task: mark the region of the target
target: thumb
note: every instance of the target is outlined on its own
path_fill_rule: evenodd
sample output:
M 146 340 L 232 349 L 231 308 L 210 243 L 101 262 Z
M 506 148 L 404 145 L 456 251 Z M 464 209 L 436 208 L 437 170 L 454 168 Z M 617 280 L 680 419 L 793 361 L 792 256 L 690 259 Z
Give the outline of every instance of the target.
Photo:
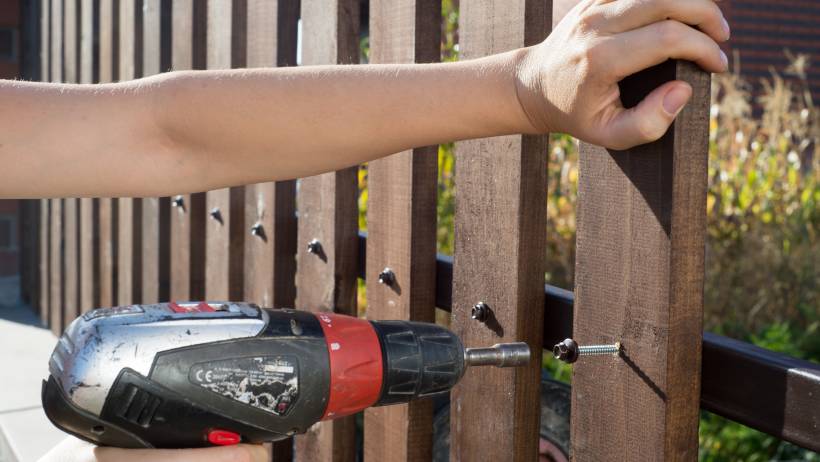
M 672 81 L 659 86 L 648 95 L 636 106 L 629 109 L 621 108 L 612 118 L 607 131 L 609 133 L 607 146 L 616 149 L 625 149 L 657 140 L 664 135 L 678 114 L 689 100 L 692 94 L 692 88 L 688 83 L 681 81 Z

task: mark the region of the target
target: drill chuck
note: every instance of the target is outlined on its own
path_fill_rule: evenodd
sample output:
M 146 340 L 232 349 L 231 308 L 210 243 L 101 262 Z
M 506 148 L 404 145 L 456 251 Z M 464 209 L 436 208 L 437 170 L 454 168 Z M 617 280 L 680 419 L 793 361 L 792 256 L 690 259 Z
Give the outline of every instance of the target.
M 45 413 L 57 427 L 94 444 L 123 447 L 153 447 L 176 448 L 279 440 L 307 430 L 313 423 L 356 413 L 368 407 L 401 403 L 446 392 L 458 383 L 467 367 L 486 365 L 512 367 L 528 364 L 531 351 L 525 343 L 498 344 L 488 348 L 464 348 L 456 334 L 436 324 L 402 321 L 371 321 L 347 316 L 282 309 L 263 309 L 248 303 L 208 302 L 134 305 L 94 310 L 74 320 L 59 340 L 49 363 L 50 376 L 44 382 L 42 396 Z

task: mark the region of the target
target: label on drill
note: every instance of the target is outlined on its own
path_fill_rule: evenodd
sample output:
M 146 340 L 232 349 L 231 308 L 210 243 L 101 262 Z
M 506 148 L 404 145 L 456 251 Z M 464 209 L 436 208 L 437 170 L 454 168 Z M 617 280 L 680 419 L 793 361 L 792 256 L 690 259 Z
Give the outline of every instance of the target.
M 295 357 L 278 355 L 276 356 L 262 356 L 235 358 L 194 364 L 189 371 L 189 381 L 213 392 L 275 415 L 285 415 L 295 402 L 298 396 L 298 363 Z

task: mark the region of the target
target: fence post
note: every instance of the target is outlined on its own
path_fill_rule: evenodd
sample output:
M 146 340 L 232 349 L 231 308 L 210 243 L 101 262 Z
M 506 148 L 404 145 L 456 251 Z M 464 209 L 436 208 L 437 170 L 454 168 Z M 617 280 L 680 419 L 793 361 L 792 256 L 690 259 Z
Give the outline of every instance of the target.
M 51 247 L 50 270 L 50 302 L 49 325 L 54 334 L 59 336 L 62 332 L 64 294 L 63 296 L 64 254 L 63 229 L 63 207 L 64 199 L 55 198 L 51 200 L 51 222 L 50 233 Z M 63 82 L 63 56 L 62 51 L 63 27 L 63 0 L 51 0 L 51 34 L 50 38 L 51 52 L 51 82 Z
M 38 260 L 38 282 L 39 290 L 37 296 L 38 310 L 41 326 L 48 326 L 50 308 L 50 251 L 51 247 L 50 236 L 50 210 L 51 200 L 41 198 L 39 206 Z M 50 25 L 50 0 L 42 0 L 40 9 L 41 17 L 41 41 L 40 45 L 41 73 L 41 80 L 46 82 L 50 81 L 50 36 L 51 32 Z
M 612 151 L 586 144 L 581 145 L 577 222 L 577 250 L 574 337 L 581 344 L 622 342 L 622 357 L 577 362 L 574 368 L 572 394 L 572 448 L 575 460 L 696 460 L 698 453 L 698 414 L 700 399 L 700 357 L 702 333 L 702 303 L 708 139 L 709 75 L 689 63 L 671 61 L 622 81 L 621 98 L 626 106 L 632 106 L 657 85 L 673 79 L 687 80 L 695 90 L 691 101 L 665 136 L 656 142 L 621 152 Z
M 117 200 L 109 198 L 100 198 L 98 204 L 99 238 L 98 264 L 99 272 L 99 306 L 113 306 L 117 301 L 117 216 Z M 118 29 L 119 19 L 117 7 L 119 3 L 112 0 L 99 0 L 99 83 L 109 83 L 116 80 L 118 73 Z
M 79 203 L 79 258 L 80 262 L 79 275 L 80 279 L 79 286 L 79 312 L 95 308 L 100 305 L 99 292 L 100 273 L 99 268 L 99 200 L 91 198 L 80 198 Z M 80 17 L 79 62 L 79 82 L 85 84 L 95 83 L 95 77 L 98 66 L 94 52 L 95 31 L 94 24 L 94 10 L 95 2 L 91 0 L 80 0 Z
M 60 331 L 80 314 L 79 300 L 80 292 L 79 230 L 79 200 L 75 198 L 65 198 L 64 203 L 64 265 L 63 270 L 64 292 L 63 320 Z M 64 0 L 63 35 L 64 82 L 71 83 L 78 83 L 78 4 L 76 0 Z
M 166 197 L 160 198 L 142 198 L 142 212 L 141 279 L 142 290 L 141 299 L 142 303 L 154 303 L 168 300 L 169 256 L 169 232 L 170 199 Z M 162 26 L 170 21 L 171 7 L 170 1 L 156 0 L 143 0 L 142 17 L 142 76 L 148 76 L 162 72 L 170 67 L 170 29 Z
M 117 304 L 122 305 L 141 302 L 142 290 L 141 283 L 142 269 L 141 264 L 142 250 L 142 202 L 140 198 L 118 198 L 118 287 Z M 137 0 L 119 1 L 119 81 L 127 81 L 140 77 L 142 62 L 141 52 L 142 46 L 142 8 L 137 6 Z
M 456 174 L 457 182 L 452 327 L 467 347 L 488 346 L 501 341 L 526 341 L 532 350 L 532 360 L 527 368 L 469 370 L 451 395 L 451 461 L 493 460 L 532 461 L 537 459 L 540 406 L 539 407 L 545 262 L 547 137 L 518 135 L 461 142 L 456 145 Z M 551 2 L 547 0 L 483 0 L 462 3 L 460 31 L 463 57 L 469 59 L 538 43 L 546 37 L 551 24 Z M 477 302 L 485 302 L 493 313 L 485 323 L 471 319 L 471 309 Z
M 300 186 L 298 200 L 299 213 L 297 251 L 296 307 L 313 311 L 333 311 L 355 316 L 358 248 L 357 197 L 357 166 L 347 169 L 303 179 Z M 358 62 L 359 0 L 303 0 L 301 6 L 302 32 L 302 65 L 329 64 L 350 64 Z M 295 437 L 298 460 L 343 462 L 355 460 L 355 423 L 352 416 L 315 424 L 306 434 Z M 315 238 L 321 245 L 316 253 L 309 253 L 306 245 Z
M 244 186 L 206 192 L 206 209 L 209 215 L 205 229 L 206 251 L 205 261 L 206 298 L 218 300 L 238 299 L 242 297 L 243 284 L 244 220 Z M 225 0 L 220 2 L 208 1 L 207 36 L 207 69 L 229 69 L 233 67 L 244 67 L 246 59 L 245 49 L 247 13 L 247 0 Z
M 367 275 L 368 319 L 408 319 L 416 321 L 435 322 L 435 262 L 436 244 L 437 146 L 428 146 L 396 154 L 368 164 L 368 204 Z M 370 2 L 370 62 L 378 63 L 436 62 L 440 60 L 441 2 L 437 0 L 412 0 L 390 1 L 378 0 Z M 364 459 L 374 461 L 419 461 L 432 459 L 432 424 L 433 404 L 431 400 L 421 400 L 406 405 L 372 408 L 365 411 Z M 388 267 L 393 271 L 393 283 L 379 283 L 379 273 Z
M 192 300 L 204 298 L 205 246 L 204 232 L 205 220 L 205 193 L 196 193 L 176 196 L 172 198 L 170 218 L 170 300 Z M 175 0 L 172 4 L 172 40 L 171 61 L 173 70 L 204 69 L 206 62 L 206 41 L 207 19 L 206 2 L 198 0 Z
M 292 180 L 245 186 L 245 229 L 246 237 L 244 241 L 244 299 L 267 307 L 282 308 L 295 306 L 296 241 L 297 225 L 295 209 L 296 181 Z M 295 0 L 248 0 L 247 11 L 247 67 L 262 67 L 290 66 L 296 64 L 297 28 L 299 13 L 299 2 Z M 293 439 L 289 438 L 272 444 L 272 459 L 276 462 L 290 461 L 293 457 Z

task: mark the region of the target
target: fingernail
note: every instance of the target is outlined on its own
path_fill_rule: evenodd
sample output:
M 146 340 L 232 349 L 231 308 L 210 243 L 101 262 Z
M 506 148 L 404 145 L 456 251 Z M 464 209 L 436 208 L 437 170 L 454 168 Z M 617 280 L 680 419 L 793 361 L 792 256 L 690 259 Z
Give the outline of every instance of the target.
M 724 69 L 728 69 L 728 58 L 726 54 L 723 50 L 720 50 L 721 58 L 722 61 L 724 66 Z
M 665 95 L 663 102 L 663 107 L 666 112 L 672 116 L 676 116 L 684 106 L 690 97 L 691 92 L 686 86 L 676 86 Z
M 726 40 L 728 40 L 731 36 L 731 30 L 729 25 L 725 17 L 722 17 L 722 23 L 725 34 Z

